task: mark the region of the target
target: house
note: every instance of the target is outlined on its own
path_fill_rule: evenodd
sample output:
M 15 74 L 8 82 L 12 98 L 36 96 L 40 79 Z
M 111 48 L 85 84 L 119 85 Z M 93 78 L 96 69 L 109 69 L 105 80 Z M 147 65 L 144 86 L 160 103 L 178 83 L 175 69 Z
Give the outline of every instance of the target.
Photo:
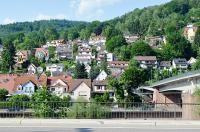
M 91 79 L 74 79 L 72 82 L 68 92 L 70 96 L 72 101 L 76 101 L 79 97 L 81 97 L 89 101 L 91 97 L 91 87 L 92 89 Z
M 113 53 L 108 53 L 107 52 L 106 57 L 107 62 L 110 62 L 114 61 L 114 57 Z
M 101 36 L 96 36 L 94 37 L 90 37 L 89 42 L 90 45 L 96 45 L 100 44 L 101 45 L 105 45 L 106 39 L 105 37 Z
M 188 65 L 191 66 L 195 63 L 196 63 L 197 59 L 196 59 L 193 57 L 191 57 L 189 61 L 188 59 Z
M 17 85 L 17 90 L 15 94 L 21 94 L 19 95 L 24 94 L 30 96 L 36 91 L 36 86 L 37 88 L 36 84 L 35 84 L 31 81 L 27 81 L 27 82 Z
M 77 55 L 76 58 L 76 62 L 80 62 L 79 63 L 87 65 L 87 64 L 91 64 L 93 57 L 90 55 Z
M 46 67 L 46 71 L 50 71 L 51 73 L 53 72 L 60 71 L 58 72 L 63 72 L 64 70 L 64 64 L 60 64 L 62 63 L 58 64 L 47 64 Z
M 56 49 L 56 57 L 58 60 L 65 59 L 73 59 L 73 50 L 71 45 L 63 45 L 61 46 L 57 46 Z
M 16 78 L 15 77 L 14 84 L 14 94 L 23 94 L 31 96 L 37 89 L 47 85 L 47 76 L 45 74 L 37 75 L 29 75 L 23 74 L 25 75 L 21 75 Z
M 97 63 L 98 64 L 99 64 L 103 61 L 106 60 L 106 53 L 103 51 L 99 51 L 97 54 L 97 59 L 96 57 Z
M 91 66 L 88 64 L 86 64 L 85 67 L 86 71 L 88 74 L 89 75 L 91 70 Z
M 164 37 L 158 36 L 145 36 L 145 41 L 153 48 L 161 48 L 161 44 L 165 42 L 164 39 Z
M 196 26 L 192 24 L 188 24 L 184 29 L 183 35 L 184 35 L 186 39 L 192 43 L 194 42 L 195 35 L 197 31 L 197 26 Z
M 126 42 L 130 44 L 135 42 L 140 38 L 139 35 L 124 35 L 124 37 L 126 40 Z
M 12 94 L 16 91 L 15 86 L 15 79 L 19 76 L 16 74 L 0 74 L 0 88 L 4 88 L 4 89 L 8 90 L 9 94 Z
M 170 70 L 171 71 L 172 70 L 172 66 L 171 61 L 161 61 L 159 64 L 159 69 L 162 70 Z
M 101 95 L 107 92 L 108 94 L 109 92 L 109 95 L 112 99 L 114 96 L 114 90 L 110 89 L 107 88 L 107 81 L 105 80 L 94 80 L 92 84 L 93 88 L 92 89 L 92 93 L 95 94 L 100 94 Z
M 101 81 L 106 80 L 106 79 L 108 75 L 103 69 L 95 79 L 97 81 Z
M 46 45 L 43 45 L 43 48 L 47 48 L 51 46 L 55 47 L 60 46 L 65 44 L 65 40 L 63 39 L 59 39 L 61 40 L 52 40 L 51 42 L 47 42 Z
M 175 58 L 174 60 L 173 58 L 172 64 L 173 68 L 178 69 L 187 69 L 188 68 L 188 64 L 186 59 L 184 58 Z
M 70 95 L 68 93 L 72 80 L 72 77 L 70 76 L 54 76 L 52 77 L 48 77 L 48 81 L 47 86 L 48 84 L 48 90 L 52 93 L 50 94 L 56 95 L 62 97 Z
M 110 61 L 112 62 L 108 62 L 108 68 L 111 72 L 111 75 L 116 76 L 117 76 L 124 72 L 124 70 L 128 68 L 129 62 L 127 61 Z
M 79 47 L 78 52 L 79 55 L 91 55 L 92 57 L 92 49 L 89 47 Z
M 35 48 L 35 57 L 41 60 L 46 60 L 46 62 L 49 58 L 48 50 L 45 48 Z
M 16 64 L 16 65 L 20 65 L 27 61 L 30 54 L 30 51 L 26 50 L 20 50 L 22 51 L 17 51 L 15 57 L 14 56 Z
M 20 75 L 14 74 L 0 74 L 0 88 L 4 88 L 10 92 L 8 93 L 12 95 L 15 94 L 24 94 L 29 95 L 33 94 L 36 90 L 36 88 L 39 88 L 43 86 L 46 86 L 47 82 L 47 76 L 44 74 L 37 75 L 23 74 L 18 74 Z
M 36 74 L 37 72 L 37 68 L 34 64 L 30 64 L 28 67 L 28 74 Z
M 146 69 L 148 68 L 152 68 L 156 69 L 158 64 L 156 56 L 135 56 L 134 59 L 139 63 L 141 68 Z

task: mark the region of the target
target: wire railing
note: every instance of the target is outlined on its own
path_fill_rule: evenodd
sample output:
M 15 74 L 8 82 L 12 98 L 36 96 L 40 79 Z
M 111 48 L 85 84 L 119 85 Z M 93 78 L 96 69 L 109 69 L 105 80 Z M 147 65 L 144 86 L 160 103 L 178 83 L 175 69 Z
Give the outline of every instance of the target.
M 196 120 L 200 113 L 200 104 L 167 104 L 139 103 L 106 103 L 84 102 L 49 102 L 45 101 L 43 102 L 0 102 L 0 118 L 37 118 L 60 119 L 193 119 L 193 116 Z

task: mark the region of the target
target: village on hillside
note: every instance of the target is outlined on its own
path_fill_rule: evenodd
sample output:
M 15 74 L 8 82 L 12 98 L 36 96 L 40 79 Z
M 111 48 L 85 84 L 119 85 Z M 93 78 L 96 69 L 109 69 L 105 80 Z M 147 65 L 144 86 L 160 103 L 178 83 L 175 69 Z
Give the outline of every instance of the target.
M 45 87 L 52 94 L 61 97 L 69 96 L 72 101 L 76 101 L 80 97 L 82 97 L 89 101 L 89 100 L 108 94 L 109 100 L 116 101 L 115 88 L 110 87 L 109 82 L 110 78 L 119 78 L 129 66 L 130 61 L 122 61 L 112 52 L 108 52 L 106 45 L 106 37 L 99 35 L 101 36 L 92 36 L 87 40 L 76 39 L 72 41 L 67 41 L 63 39 L 50 41 L 38 48 L 34 48 L 33 50 L 17 50 L 14 59 L 15 62 L 14 69 L 10 68 L 9 73 L 4 73 L 0 74 L 0 88 L 3 88 L 9 91 L 9 96 L 18 95 L 26 95 L 30 96 L 40 88 Z M 144 56 L 140 55 L 134 57 L 134 59 L 141 69 L 155 70 L 159 73 L 165 72 L 170 73 L 174 71 L 182 73 L 190 70 L 193 64 L 195 64 L 197 60 L 193 57 L 189 58 L 174 58 L 171 60 L 160 60 L 158 56 Z M 162 46 L 167 43 L 165 36 L 145 36 L 144 41 L 153 49 L 162 49 Z M 193 43 L 197 27 L 192 24 L 188 24 L 183 30 L 183 35 L 189 42 Z M 140 35 L 131 34 L 127 35 L 123 35 L 128 45 L 134 45 L 134 43 L 141 40 Z M 149 75 L 148 82 L 153 81 L 152 75 Z M 4 50 L 4 46 L 1 46 L 0 50 L 2 55 Z M 157 81 L 164 79 L 164 77 L 156 80 Z M 174 75 L 170 75 L 165 78 L 169 77 Z

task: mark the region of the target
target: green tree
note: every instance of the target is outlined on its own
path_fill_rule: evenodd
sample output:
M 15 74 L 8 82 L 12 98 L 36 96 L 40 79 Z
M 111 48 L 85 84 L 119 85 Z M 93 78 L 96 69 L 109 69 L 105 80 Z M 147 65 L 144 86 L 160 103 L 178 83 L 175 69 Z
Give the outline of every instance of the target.
M 125 95 L 123 87 L 120 81 L 115 78 L 109 77 L 108 80 L 108 87 L 109 89 L 113 89 L 115 93 L 116 98 L 118 102 L 123 102 L 125 98 Z
M 183 57 L 187 59 L 191 58 L 192 54 L 193 53 L 191 43 L 190 45 L 189 41 L 186 40 L 185 37 L 181 36 L 182 35 L 178 32 L 174 32 L 176 33 L 171 33 L 171 34 L 167 36 L 167 41 L 174 46 L 174 50 L 176 51 L 178 57 Z
M 86 29 L 82 29 L 80 33 L 80 38 L 83 40 L 88 40 L 90 37 L 91 33 L 89 29 L 87 27 Z
M 194 42 L 194 44 L 198 46 L 199 48 L 200 46 L 200 26 L 199 26 L 195 35 Z
M 7 95 L 10 93 L 5 89 L 0 89 L 0 101 L 6 101 L 7 97 Z
M 146 43 L 143 41 L 139 41 L 135 43 L 134 43 L 131 49 L 131 53 L 132 57 L 140 55 L 143 56 L 148 56 L 155 55 L 155 53 L 151 47 Z
M 56 48 L 52 46 L 50 46 L 49 48 L 48 46 L 49 59 L 53 59 L 55 56 L 55 54 Z
M 49 41 L 58 39 L 59 37 L 59 35 L 56 29 L 52 28 L 47 28 L 45 31 L 44 35 L 47 41 L 48 40 Z
M 117 35 L 119 36 L 115 36 L 111 38 L 111 39 L 106 42 L 106 48 L 109 52 L 113 52 L 115 48 L 118 48 L 124 45 L 127 45 L 125 38 L 121 35 Z
M 137 88 L 146 81 L 144 75 L 146 74 L 143 71 L 135 67 L 132 67 L 126 70 L 125 71 L 122 75 L 120 79 L 121 83 L 123 84 L 124 90 L 126 90 L 128 94 L 128 101 L 132 101 L 130 102 L 134 101 L 134 97 L 135 95 L 133 94 L 135 89 Z
M 85 65 L 84 64 L 80 64 L 78 61 L 76 65 L 75 64 L 74 78 L 78 79 L 82 79 L 87 78 L 87 73 L 85 67 Z
M 4 41 L 3 45 L 2 60 L 2 65 L 3 63 L 2 68 L 2 72 L 7 73 L 11 68 L 12 70 L 15 63 L 14 59 L 15 53 L 15 49 L 14 45 L 10 39 L 8 39 Z
M 68 39 L 70 40 L 74 40 L 78 38 L 79 36 L 79 32 L 76 30 L 78 29 L 72 28 L 68 30 Z
M 30 101 L 30 97 L 26 95 L 13 95 L 15 96 L 11 96 L 9 99 L 10 102 L 21 102 L 26 101 L 24 102 Z
M 48 88 L 44 87 L 40 89 L 39 89 L 33 94 L 31 99 L 35 116 L 40 117 L 50 117 L 53 113 L 54 115 L 54 108 L 50 101 L 51 101 L 52 98 L 56 99 L 55 98 L 51 96 L 51 95 L 47 89 Z
M 172 60 L 178 56 L 176 51 L 175 50 L 174 46 L 170 44 L 167 44 L 162 46 L 161 56 L 163 60 Z
M 92 66 L 90 72 L 89 76 L 90 74 L 90 79 L 94 80 L 98 75 L 100 72 L 100 71 L 99 67 L 95 66 Z

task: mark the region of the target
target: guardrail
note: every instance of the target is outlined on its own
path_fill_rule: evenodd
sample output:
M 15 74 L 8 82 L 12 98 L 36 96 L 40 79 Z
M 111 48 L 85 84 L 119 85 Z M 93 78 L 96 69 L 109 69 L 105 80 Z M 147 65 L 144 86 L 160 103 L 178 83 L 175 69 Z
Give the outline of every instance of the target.
M 105 103 L 83 102 L 0 102 L 0 118 L 39 118 L 70 119 L 122 119 L 120 118 L 127 119 L 150 119 L 148 118 L 155 119 L 188 119 L 192 116 L 187 113 L 200 114 L 200 104 L 163 104 L 141 103 Z

